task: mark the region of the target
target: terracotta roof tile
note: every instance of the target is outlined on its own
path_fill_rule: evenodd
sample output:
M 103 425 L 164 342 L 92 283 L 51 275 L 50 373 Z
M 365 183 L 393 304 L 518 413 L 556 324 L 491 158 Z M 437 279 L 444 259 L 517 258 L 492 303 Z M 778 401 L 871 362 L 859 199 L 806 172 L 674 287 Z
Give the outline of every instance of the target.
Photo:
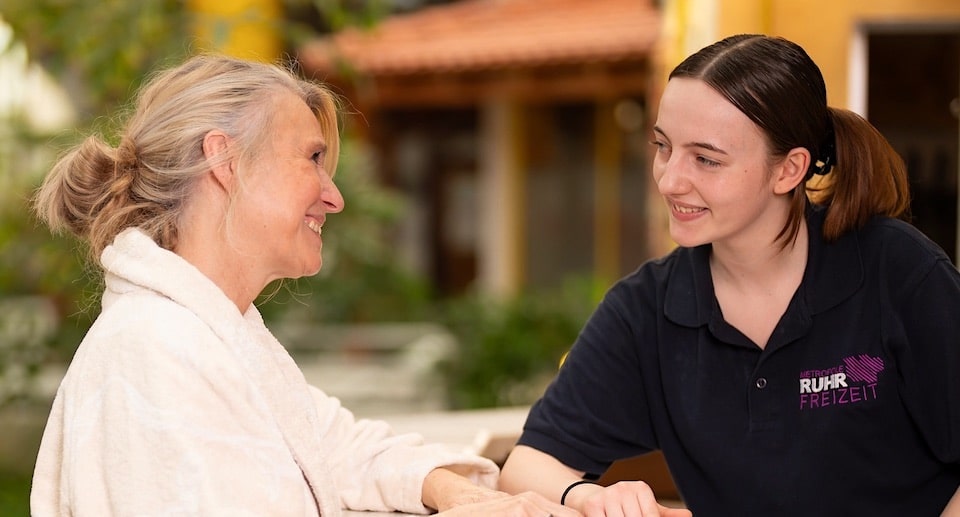
M 611 62 L 637 60 L 647 57 L 657 38 L 660 16 L 650 0 L 465 0 L 457 3 L 431 7 L 413 13 L 387 18 L 371 30 L 350 29 L 308 44 L 302 49 L 300 59 L 306 68 L 315 71 L 334 71 L 338 57 L 360 73 L 379 75 L 454 72 L 592 62 Z

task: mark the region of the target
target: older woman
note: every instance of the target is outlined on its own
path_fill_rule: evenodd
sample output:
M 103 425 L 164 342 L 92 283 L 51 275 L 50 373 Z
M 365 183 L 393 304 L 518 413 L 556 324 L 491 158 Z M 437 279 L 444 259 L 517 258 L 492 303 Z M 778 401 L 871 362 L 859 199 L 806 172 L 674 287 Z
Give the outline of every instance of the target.
M 102 310 L 78 349 L 57 394 L 41 444 L 31 496 L 32 515 L 338 515 L 341 508 L 419 512 L 450 509 L 450 515 L 577 515 L 531 493 L 515 498 L 494 490 L 497 466 L 486 460 L 423 444 L 417 435 L 394 435 L 383 422 L 357 420 L 333 398 L 308 385 L 293 360 L 265 327 L 253 301 L 271 280 L 315 274 L 322 266 L 323 229 L 329 215 L 341 212 L 345 203 L 332 179 L 338 156 L 337 106 L 329 91 L 280 67 L 215 56 L 200 56 L 155 76 L 142 91 L 116 149 L 92 136 L 58 160 L 35 199 L 38 213 L 54 231 L 67 230 L 84 239 L 106 275 Z

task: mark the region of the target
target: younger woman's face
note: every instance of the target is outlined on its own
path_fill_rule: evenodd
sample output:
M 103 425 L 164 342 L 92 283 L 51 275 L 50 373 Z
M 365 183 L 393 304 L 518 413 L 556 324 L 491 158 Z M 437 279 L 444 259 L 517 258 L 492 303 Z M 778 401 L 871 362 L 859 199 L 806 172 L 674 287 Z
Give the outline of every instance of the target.
M 681 246 L 690 247 L 708 243 L 731 245 L 773 242 L 782 225 L 786 201 L 774 193 L 774 176 L 770 162 L 766 140 L 758 126 L 715 90 L 701 80 L 686 78 L 674 78 L 669 81 L 663 93 L 654 132 L 655 157 L 653 165 L 653 175 L 669 211 L 669 228 L 672 239 Z

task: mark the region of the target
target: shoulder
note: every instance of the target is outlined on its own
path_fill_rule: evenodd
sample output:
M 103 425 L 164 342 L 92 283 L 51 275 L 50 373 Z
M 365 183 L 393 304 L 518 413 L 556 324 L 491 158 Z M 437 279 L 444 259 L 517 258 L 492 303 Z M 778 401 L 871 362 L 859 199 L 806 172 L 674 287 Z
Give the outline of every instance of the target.
M 872 285 L 885 289 L 898 297 L 915 295 L 922 284 L 928 286 L 931 282 L 957 284 L 960 273 L 942 248 L 915 227 L 905 221 L 884 217 L 875 217 L 855 233 L 865 281 Z
M 148 290 L 123 294 L 101 312 L 82 341 L 70 366 L 74 381 L 90 386 L 122 378 L 133 384 L 183 386 L 198 378 L 223 376 L 224 381 L 229 379 L 236 363 L 229 349 L 202 320 L 186 308 L 163 296 Z
M 707 263 L 709 252 L 709 246 L 693 248 L 678 247 L 665 256 L 647 261 L 636 270 L 617 282 L 606 294 L 603 304 L 619 312 L 634 316 L 645 310 L 652 310 L 658 314 L 670 312 L 684 321 L 695 317 L 698 307 L 710 299 L 712 290 Z
M 911 246 L 931 254 L 944 254 L 942 248 L 910 223 L 900 219 L 879 216 L 871 219 L 860 232 L 864 239 L 876 239 L 883 241 Z
M 694 269 L 694 265 L 697 260 L 698 248 L 689 248 L 677 247 L 669 253 L 661 257 L 646 261 L 634 271 L 621 279 L 613 287 L 618 290 L 647 290 L 656 286 L 666 286 L 673 278 L 692 276 Z
M 145 289 L 121 295 L 115 302 L 104 308 L 91 328 L 86 340 L 104 341 L 108 340 L 133 346 L 141 346 L 157 342 L 166 343 L 203 340 L 213 338 L 213 332 L 197 315 L 182 305 L 160 294 Z
M 885 217 L 875 217 L 857 232 L 864 261 L 868 263 L 873 262 L 879 267 L 892 270 L 914 270 L 918 268 L 928 268 L 940 263 L 950 263 L 949 257 L 942 248 L 914 226 L 902 220 Z

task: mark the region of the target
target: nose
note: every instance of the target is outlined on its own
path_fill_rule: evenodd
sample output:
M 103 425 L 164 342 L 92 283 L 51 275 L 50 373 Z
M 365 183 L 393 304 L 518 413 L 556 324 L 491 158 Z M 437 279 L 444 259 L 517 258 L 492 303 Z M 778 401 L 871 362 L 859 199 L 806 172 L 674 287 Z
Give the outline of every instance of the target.
M 333 180 L 329 175 L 325 175 L 326 179 L 321 191 L 321 200 L 325 208 L 327 213 L 338 213 L 342 211 L 344 207 L 344 200 L 340 191 Z
M 688 185 L 680 164 L 671 155 L 671 159 L 659 163 L 655 163 L 653 169 L 658 190 L 661 195 L 667 195 L 681 193 Z

